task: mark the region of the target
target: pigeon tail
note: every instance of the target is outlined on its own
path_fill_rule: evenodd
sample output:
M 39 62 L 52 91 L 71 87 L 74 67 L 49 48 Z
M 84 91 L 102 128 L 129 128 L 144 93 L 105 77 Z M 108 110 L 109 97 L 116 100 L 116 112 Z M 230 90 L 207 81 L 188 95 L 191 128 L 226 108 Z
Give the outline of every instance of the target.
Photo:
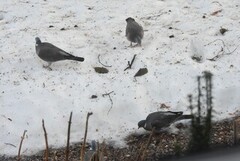
M 79 61 L 83 62 L 84 60 L 84 58 L 82 57 L 78 57 L 71 55 L 67 56 L 66 55 L 66 59 Z

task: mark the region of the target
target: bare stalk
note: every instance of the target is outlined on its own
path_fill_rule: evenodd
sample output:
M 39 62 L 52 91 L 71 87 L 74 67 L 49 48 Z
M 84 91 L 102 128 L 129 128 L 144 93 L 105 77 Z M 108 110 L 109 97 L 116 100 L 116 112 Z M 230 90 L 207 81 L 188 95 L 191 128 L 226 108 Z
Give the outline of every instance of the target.
M 88 122 L 89 118 L 93 113 L 92 112 L 88 112 L 86 120 L 86 124 L 85 131 L 84 140 L 81 150 L 80 155 L 81 153 L 80 157 L 80 161 L 84 161 L 85 146 L 86 142 L 88 127 Z
M 23 135 L 22 135 L 19 147 L 18 154 L 18 159 L 16 160 L 20 161 L 21 159 L 21 155 L 20 157 L 21 152 L 22 144 L 25 137 L 25 135 L 27 131 L 28 130 L 24 130 Z
M 130 61 L 128 61 L 128 67 L 123 70 L 126 71 L 127 69 L 131 69 L 134 61 L 136 57 L 136 54 L 135 54 L 132 59 L 130 64 Z
M 46 146 L 45 155 L 45 161 L 48 161 L 49 154 L 48 141 L 47 134 L 44 122 L 44 119 L 42 119 L 42 125 L 44 132 L 45 142 Z
M 68 129 L 67 142 L 66 153 L 65 151 L 66 155 L 66 159 L 64 160 L 68 161 L 69 157 L 69 149 L 70 135 L 71 123 L 72 117 L 72 113 L 71 111 L 69 120 L 68 125 Z

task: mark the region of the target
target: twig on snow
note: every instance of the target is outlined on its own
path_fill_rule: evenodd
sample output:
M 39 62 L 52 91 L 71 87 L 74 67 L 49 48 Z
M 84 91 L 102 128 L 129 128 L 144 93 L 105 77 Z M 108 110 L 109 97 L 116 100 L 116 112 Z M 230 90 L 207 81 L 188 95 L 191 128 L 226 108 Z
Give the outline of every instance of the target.
M 109 95 L 115 91 L 111 91 L 111 92 L 103 94 L 102 95 L 103 97 Z
M 46 146 L 45 155 L 45 161 L 48 161 L 49 154 L 48 141 L 47 134 L 44 122 L 44 119 L 42 119 L 42 125 L 44 132 L 45 142 Z
M 136 53 L 133 57 L 132 62 L 131 60 L 131 64 L 129 60 L 128 62 L 128 67 L 123 70 L 126 71 L 127 69 L 131 69 L 131 68 L 136 56 Z
M 236 51 L 239 46 L 237 46 L 233 51 L 226 53 L 222 47 L 221 48 L 221 49 L 218 53 L 217 55 L 212 58 L 211 58 L 207 60 L 214 61 L 215 61 L 225 55 L 230 55 Z
M 108 96 L 111 103 L 111 105 L 110 109 L 109 109 L 107 114 L 109 114 L 109 113 L 113 106 L 113 101 L 110 95 L 110 94 L 114 92 L 115 91 L 111 91 L 111 92 L 103 94 L 102 95 L 103 97 Z
M 224 47 L 226 47 L 225 42 L 221 39 L 217 39 L 213 41 L 208 43 L 209 44 L 203 45 L 205 46 L 209 45 L 217 41 L 221 41 Z M 229 49 L 228 48 L 228 50 L 229 50 Z
M 214 16 L 223 11 L 222 10 L 221 8 L 220 10 L 215 11 L 209 15 Z
M 22 135 L 19 147 L 18 154 L 18 159 L 16 160 L 20 161 L 21 159 L 21 155 L 20 157 L 21 152 L 22 144 L 25 137 L 25 135 L 27 131 L 28 130 L 24 130 L 23 135 Z
M 236 51 L 239 46 L 239 45 L 232 51 L 231 52 L 227 46 L 226 46 L 224 41 L 220 39 L 217 39 L 207 44 L 208 45 L 209 45 L 217 41 L 221 41 L 223 45 L 224 46 L 220 48 L 222 49 L 217 53 L 217 55 L 212 58 L 206 60 L 215 61 L 225 55 L 230 55 L 234 52 Z M 227 48 L 228 52 L 227 52 L 223 49 Z
M 100 53 L 98 56 L 98 62 L 105 67 L 113 67 L 111 65 L 107 65 L 103 64 L 100 60 Z
M 5 145 L 9 145 L 16 148 L 16 145 L 9 143 L 4 143 Z

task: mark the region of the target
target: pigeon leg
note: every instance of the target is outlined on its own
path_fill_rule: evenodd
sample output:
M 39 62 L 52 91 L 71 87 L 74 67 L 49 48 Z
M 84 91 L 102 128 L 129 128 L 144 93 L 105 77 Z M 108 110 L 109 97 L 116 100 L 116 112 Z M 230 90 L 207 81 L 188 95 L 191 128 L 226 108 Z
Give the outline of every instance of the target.
M 138 45 L 134 45 L 133 46 L 132 41 L 129 46 L 129 47 L 133 48 Z
M 133 47 L 142 46 L 138 44 L 135 45 L 131 47 Z
M 128 47 L 132 47 L 132 42 L 130 42 L 130 46 Z
M 51 70 L 50 65 L 53 63 L 49 62 L 48 61 L 48 65 L 44 66 L 43 64 L 43 67 L 51 71 L 52 69 Z

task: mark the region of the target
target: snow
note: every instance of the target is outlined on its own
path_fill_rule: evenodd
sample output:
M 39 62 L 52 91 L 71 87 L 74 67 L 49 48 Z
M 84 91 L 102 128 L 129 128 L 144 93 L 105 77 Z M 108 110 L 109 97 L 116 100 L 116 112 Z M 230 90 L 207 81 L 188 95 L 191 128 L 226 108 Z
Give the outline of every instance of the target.
M 16 155 L 23 130 L 27 130 L 27 136 L 24 140 L 22 150 L 23 154 L 30 155 L 44 148 L 44 139 L 42 127 L 42 120 L 44 118 L 50 145 L 54 147 L 66 146 L 68 120 L 70 112 L 73 111 L 73 116 L 71 132 L 71 143 L 83 140 L 87 112 L 94 112 L 89 121 L 88 140 L 104 140 L 116 146 L 125 146 L 124 137 L 131 133 L 140 133 L 144 131 L 137 129 L 137 123 L 151 113 L 159 110 L 162 102 L 171 108 L 166 110 L 181 111 L 189 114 L 187 96 L 191 93 L 196 93 L 196 76 L 201 75 L 203 71 L 208 70 L 214 74 L 214 93 L 215 120 L 232 116 L 240 107 L 240 59 L 239 54 L 240 24 L 240 2 L 236 0 L 219 0 L 214 2 L 207 0 L 198 1 L 190 0 L 151 0 L 147 1 L 143 0 L 135 1 L 120 0 L 108 1 L 86 0 L 78 1 L 74 0 L 62 1 L 54 0 L 48 1 L 30 0 L 10 0 L 1 2 L 0 9 L 0 125 L 0 155 Z M 63 61 L 52 64 L 52 71 L 43 68 L 44 62 L 39 59 L 35 52 L 35 39 L 38 35 L 43 42 L 49 42 L 77 56 L 85 57 L 85 62 Z M 128 48 L 129 43 L 125 37 L 126 18 L 131 16 L 142 25 L 145 31 L 142 47 Z M 102 63 L 110 65 L 108 74 L 97 74 L 92 67 L 101 67 L 98 58 L 99 53 Z M 227 53 L 235 50 L 231 55 L 226 55 L 215 61 L 206 60 L 213 57 L 220 51 L 222 46 Z M 134 74 L 142 67 L 148 68 L 148 74 L 134 79 Z M 131 70 L 124 71 L 134 54 L 138 54 Z M 203 60 L 199 63 L 191 59 L 193 55 L 202 56 Z M 102 94 L 114 91 L 110 94 L 113 104 L 111 109 L 111 102 L 108 96 L 103 97 Z M 223 36 L 219 31 L 221 27 L 229 29 Z M 218 38 L 224 41 L 225 47 L 221 41 L 212 42 Z M 91 95 L 98 95 L 97 99 L 91 99 Z M 222 10 L 214 15 L 210 14 Z M 174 38 L 168 37 L 174 34 Z

